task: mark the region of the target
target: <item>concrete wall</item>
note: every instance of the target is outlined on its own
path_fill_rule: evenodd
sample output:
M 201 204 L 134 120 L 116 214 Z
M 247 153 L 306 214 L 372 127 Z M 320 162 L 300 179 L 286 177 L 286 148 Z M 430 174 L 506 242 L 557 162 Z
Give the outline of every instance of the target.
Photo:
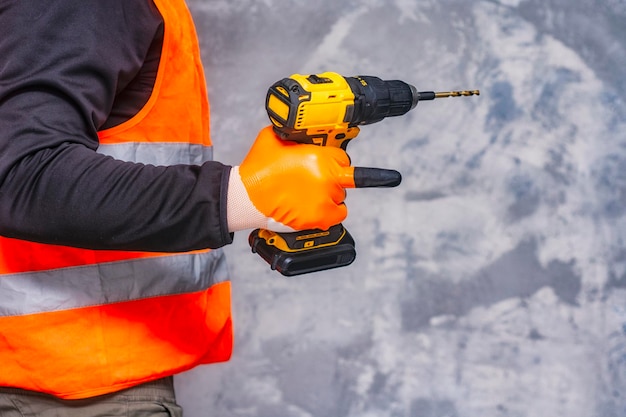
M 263 105 L 267 86 L 289 74 L 327 71 L 405 80 L 421 90 L 481 89 L 481 96 L 420 103 L 410 114 L 366 127 L 348 149 L 354 165 L 392 167 L 402 172 L 404 180 L 398 189 L 348 191 L 349 218 L 345 223 L 357 242 L 358 258 L 351 267 L 290 279 L 273 272 L 247 246 L 247 233 L 237 233 L 234 244 L 226 248 L 233 277 L 236 347 L 231 362 L 198 368 L 176 378 L 177 391 L 188 416 L 255 417 L 529 417 L 533 416 L 614 417 L 626 415 L 626 116 L 623 98 L 626 91 L 626 6 L 623 1 L 565 0 L 368 0 L 364 1 L 244 0 L 189 0 L 201 40 L 212 111 L 212 131 L 217 159 L 233 165 L 242 160 L 259 129 L 268 124 Z

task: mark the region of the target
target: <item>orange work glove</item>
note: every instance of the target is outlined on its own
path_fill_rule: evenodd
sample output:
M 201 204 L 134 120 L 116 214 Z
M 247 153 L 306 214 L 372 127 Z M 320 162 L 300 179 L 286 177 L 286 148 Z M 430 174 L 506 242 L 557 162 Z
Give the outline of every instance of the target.
M 230 174 L 227 207 L 228 224 L 230 232 L 252 228 L 262 228 L 280 232 L 288 232 L 317 228 L 325 230 L 331 226 L 342 222 L 347 217 L 347 209 L 343 202 L 346 196 L 345 188 L 355 188 L 354 168 L 350 166 L 349 156 L 341 149 L 285 141 L 278 138 L 270 126 L 261 131 L 252 147 L 240 166 L 233 167 Z

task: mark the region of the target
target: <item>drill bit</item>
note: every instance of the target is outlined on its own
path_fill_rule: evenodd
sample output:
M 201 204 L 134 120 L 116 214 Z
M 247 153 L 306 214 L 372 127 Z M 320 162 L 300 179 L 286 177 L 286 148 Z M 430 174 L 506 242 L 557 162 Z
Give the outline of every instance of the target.
M 435 94 L 435 98 L 455 97 L 462 96 L 467 96 L 480 95 L 480 91 L 478 90 L 464 90 L 462 91 L 440 92 L 436 92 Z
M 454 97 L 465 96 L 469 96 L 480 95 L 480 90 L 463 90 L 461 91 L 440 92 L 426 91 L 417 93 L 418 101 L 425 100 L 433 100 L 436 98 Z

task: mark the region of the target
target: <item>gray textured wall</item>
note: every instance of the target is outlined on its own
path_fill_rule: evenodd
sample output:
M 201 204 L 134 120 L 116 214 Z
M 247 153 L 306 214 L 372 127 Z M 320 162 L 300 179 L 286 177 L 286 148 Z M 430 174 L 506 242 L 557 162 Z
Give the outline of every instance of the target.
M 389 190 L 351 190 L 348 194 L 349 218 L 345 223 L 357 241 L 358 259 L 348 268 L 291 279 L 272 273 L 262 260 L 249 252 L 246 233 L 240 233 L 226 250 L 233 276 L 236 347 L 231 362 L 199 368 L 176 378 L 179 397 L 189 417 L 340 417 L 522 417 L 526 416 L 611 417 L 626 416 L 626 122 L 624 98 L 626 91 L 626 3 L 622 0 L 368 0 L 364 1 L 244 0 L 189 0 L 201 40 L 212 109 L 212 132 L 218 160 L 235 165 L 243 158 L 257 131 L 268 123 L 262 104 L 269 84 L 293 73 L 313 73 L 327 70 L 405 80 L 422 90 L 481 89 L 482 96 L 425 102 L 408 115 L 365 127 L 349 149 L 354 165 L 393 167 L 404 173 L 401 187 Z

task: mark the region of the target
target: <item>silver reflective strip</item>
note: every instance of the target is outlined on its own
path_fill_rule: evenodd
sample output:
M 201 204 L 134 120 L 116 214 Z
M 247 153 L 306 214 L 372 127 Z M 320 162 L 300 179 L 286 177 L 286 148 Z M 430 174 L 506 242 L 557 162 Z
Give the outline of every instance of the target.
M 154 142 L 142 143 L 130 142 L 132 143 L 108 144 L 101 144 L 96 152 L 106 155 L 108 155 L 120 160 L 138 162 L 155 165 L 166 165 L 183 164 L 200 165 L 204 162 L 212 160 L 213 156 L 213 148 L 209 146 L 185 143 L 170 143 Z
M 188 253 L 67 268 L 44 271 L 2 275 L 0 279 L 0 316 L 12 316 L 70 309 L 161 296 L 195 292 L 208 288 L 214 284 L 228 280 L 227 266 L 224 260 L 223 251 L 219 249 L 200 253 Z

